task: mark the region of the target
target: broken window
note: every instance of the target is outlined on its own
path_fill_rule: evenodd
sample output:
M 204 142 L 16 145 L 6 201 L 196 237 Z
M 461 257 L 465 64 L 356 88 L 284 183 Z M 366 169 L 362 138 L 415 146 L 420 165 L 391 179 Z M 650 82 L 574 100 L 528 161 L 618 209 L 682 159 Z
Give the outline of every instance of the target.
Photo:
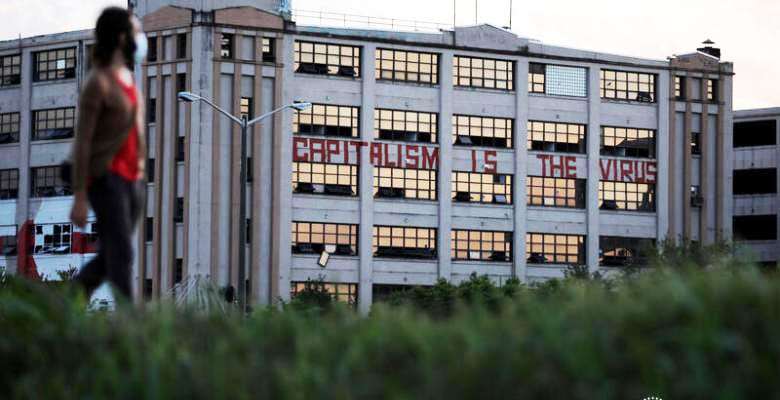
M 540 176 L 528 176 L 526 181 L 527 183 L 527 205 L 532 206 L 552 207 L 575 208 L 585 208 L 586 190 L 586 179 L 542 177 Z
M 656 75 L 648 73 L 610 70 L 601 70 L 601 98 L 642 102 L 656 102 L 656 86 L 655 88 Z
M 293 192 L 299 194 L 322 194 L 340 196 L 358 196 L 358 165 L 353 165 L 333 164 L 305 162 L 293 162 L 292 180 Z
M 437 170 L 395 168 L 385 167 L 374 167 L 374 198 L 398 198 L 428 200 L 437 200 Z
M 38 224 L 34 226 L 34 243 L 33 254 L 71 254 L 71 248 L 72 226 L 68 222 L 67 224 Z
M 478 173 L 453 171 L 452 174 L 452 200 L 455 202 L 469 202 L 482 203 L 505 204 L 512 204 L 512 175 L 503 174 Z
M 585 265 L 585 236 L 581 235 L 542 233 L 526 233 L 526 256 L 528 264 L 552 264 Z
M 437 143 L 438 120 L 437 120 L 438 114 L 434 113 L 383 109 L 374 109 L 375 124 L 374 137 L 377 139 L 385 140 L 415 142 L 432 143 Z
M 296 41 L 294 45 L 294 67 L 296 72 L 319 75 L 331 75 L 356 78 L 360 77 L 360 54 L 361 50 L 360 46 L 342 45 L 301 41 Z
M 467 230 L 451 230 L 451 256 L 452 260 L 470 260 L 479 261 L 512 262 L 512 244 L 513 236 L 512 232 Z
M 373 245 L 374 257 L 381 258 L 403 258 L 426 259 L 435 259 L 437 255 L 437 228 L 389 226 L 373 226 Z
M 261 40 L 262 46 L 261 50 L 262 58 L 262 62 L 267 63 L 273 63 L 276 61 L 275 48 L 275 39 L 273 38 L 263 37 Z
M 293 121 L 293 133 L 303 135 L 350 137 L 356 138 L 360 136 L 359 127 L 359 107 L 318 104 L 313 104 L 309 109 L 294 112 Z
M 332 299 L 341 302 L 354 306 L 357 304 L 358 294 L 358 284 L 352 283 L 332 283 L 315 281 L 299 282 L 292 281 L 291 284 L 291 298 L 295 297 L 300 293 L 306 291 L 323 291 L 329 294 Z
M 178 33 L 177 36 L 177 59 L 183 59 L 187 58 L 187 33 Z
M 513 120 L 509 118 L 502 118 L 475 116 L 459 115 L 454 115 L 452 119 L 453 131 L 453 143 L 457 146 L 476 146 L 502 148 L 513 148 Z
M 656 143 L 654 130 L 634 128 L 602 126 L 600 155 L 608 156 L 631 157 L 642 158 L 655 158 L 655 153 Z
M 453 59 L 453 66 L 454 86 L 505 90 L 510 91 L 514 90 L 514 74 L 513 72 L 514 62 L 509 60 L 502 60 L 462 56 L 455 55 Z
M 609 267 L 646 266 L 648 261 L 648 256 L 653 250 L 655 246 L 655 239 L 608 236 L 601 236 L 599 239 L 599 265 Z
M 37 52 L 33 53 L 34 64 L 33 77 L 34 82 L 69 79 L 76 77 L 76 47 L 72 48 L 51 50 Z
M 334 246 L 333 253 L 335 255 L 353 256 L 358 254 L 358 225 L 354 224 L 321 223 L 309 222 L 300 222 L 294 221 L 292 224 L 292 252 L 295 254 L 319 254 L 326 250 L 326 246 Z
M 581 124 L 575 124 L 551 122 L 533 121 L 528 121 L 528 135 L 527 150 L 572 153 L 579 153 L 583 154 L 587 151 L 585 147 L 586 141 L 586 126 Z
M 621 210 L 632 211 L 655 212 L 655 184 L 626 182 L 606 181 L 599 181 L 599 194 L 600 210 Z
M 62 181 L 60 167 L 58 166 L 49 166 L 45 167 L 39 167 L 31 168 L 31 197 L 38 198 L 47 197 L 70 196 L 72 192 L 70 184 Z

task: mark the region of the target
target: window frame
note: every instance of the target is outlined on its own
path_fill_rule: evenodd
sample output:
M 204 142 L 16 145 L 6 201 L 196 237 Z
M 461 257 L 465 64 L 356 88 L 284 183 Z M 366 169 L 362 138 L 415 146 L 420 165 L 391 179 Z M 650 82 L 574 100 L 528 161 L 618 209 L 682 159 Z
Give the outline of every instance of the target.
M 645 246 L 641 243 L 647 243 L 653 247 L 655 239 L 649 238 L 626 237 L 605 235 L 599 237 L 599 259 L 598 263 L 599 267 L 613 268 L 628 267 L 642 267 L 647 265 L 647 255 Z M 618 254 L 608 255 L 604 249 L 606 243 L 603 242 L 612 240 L 619 241 L 637 242 L 635 243 L 627 243 L 620 247 L 611 248 L 612 251 L 629 250 L 635 254 Z M 603 261 L 607 257 L 614 257 L 616 262 L 607 264 Z
M 453 86 L 456 88 L 473 88 L 504 91 L 512 93 L 515 89 L 515 79 L 514 75 L 515 67 L 515 61 L 511 60 L 461 55 L 453 55 Z M 490 68 L 485 66 L 486 61 L 492 63 L 494 67 Z M 475 77 L 474 70 L 481 71 L 481 76 Z M 486 77 L 485 71 L 492 71 L 492 77 Z M 499 72 L 505 73 L 507 78 L 499 78 Z M 498 68 L 499 63 L 506 63 L 506 68 Z M 474 66 L 474 61 L 478 61 L 483 66 L 479 67 Z M 493 86 L 486 85 L 486 81 L 494 81 Z M 483 84 L 475 84 L 473 80 L 479 80 Z M 499 82 L 504 82 L 505 87 L 499 87 Z M 468 71 L 468 75 L 461 75 L 463 71 Z M 462 84 L 463 80 L 467 80 L 468 84 Z M 462 62 L 468 60 L 467 64 Z
M 583 124 L 549 121 L 529 120 L 527 126 L 527 151 L 536 151 L 575 154 L 587 154 L 587 125 Z M 571 142 L 572 135 L 576 135 L 579 140 L 575 143 Z M 542 140 L 534 140 L 537 135 L 541 135 Z M 570 149 L 575 146 L 577 147 L 576 152 Z M 572 132 L 572 128 L 576 128 L 577 132 Z M 547 141 L 551 137 L 556 141 Z M 559 138 L 564 138 L 564 141 L 558 141 Z M 541 131 L 536 128 L 540 126 Z M 542 147 L 541 149 L 533 147 Z M 561 127 L 565 127 L 562 131 Z M 552 128 L 551 132 L 548 128 Z
M 149 63 L 158 62 L 158 36 L 149 36 L 147 39 L 148 48 L 147 59 L 146 61 Z
M 260 42 L 261 52 L 260 50 L 261 58 L 262 63 L 276 63 L 276 56 L 275 45 L 276 39 L 268 37 L 261 37 Z
M 323 290 L 329 294 L 334 301 L 344 302 L 352 306 L 356 306 L 358 301 L 359 292 L 357 283 L 334 282 L 302 281 L 291 281 L 291 291 L 290 295 L 292 299 L 301 291 L 314 286 L 319 286 L 318 289 Z M 331 292 L 331 287 L 335 291 Z
M 76 79 L 76 69 L 78 64 L 77 47 L 64 47 L 62 48 L 50 49 L 33 52 L 33 82 L 43 82 Z M 54 54 L 54 59 L 50 60 L 51 53 Z M 64 52 L 64 56 L 60 58 L 60 52 Z M 47 65 L 44 70 L 40 69 L 43 65 Z M 40 58 L 45 54 L 45 60 Z M 42 78 L 41 74 L 47 74 Z M 60 66 L 61 60 L 64 65 Z
M 296 110 L 293 114 L 292 129 L 293 135 L 306 136 L 353 138 L 360 138 L 360 107 L 356 106 L 317 103 L 313 103 L 308 109 L 300 111 Z M 311 125 L 311 132 L 301 132 L 301 125 Z M 311 123 L 305 124 L 300 123 L 302 118 L 310 118 Z M 315 119 L 322 117 L 323 125 L 314 124 Z M 329 127 L 336 127 L 336 134 L 328 133 Z M 314 126 L 321 126 L 322 133 L 316 133 Z M 351 125 L 340 125 L 345 119 L 349 119 Z M 337 125 L 329 125 L 326 123 L 335 118 Z M 350 130 L 349 136 L 342 133 L 347 130 Z M 322 110 L 322 114 L 315 114 L 317 110 Z M 335 114 L 328 112 L 335 109 Z
M 18 244 L 19 240 L 18 235 L 19 232 L 18 225 L 10 224 L 12 225 L 0 225 L 0 256 L 8 257 L 12 257 L 18 255 Z M 12 234 L 5 234 L 2 232 L 7 230 L 11 230 Z
M 18 143 L 20 139 L 21 125 L 21 113 L 19 112 L 0 113 L 0 144 L 9 144 Z M 7 135 L 7 138 L 2 137 Z
M 189 36 L 187 32 L 177 33 L 176 40 L 177 50 L 177 59 L 186 59 L 188 52 L 188 41 L 189 43 L 188 36 Z
M 413 83 L 422 85 L 439 86 L 440 62 L 441 57 L 440 53 L 423 52 L 411 50 L 384 48 L 377 48 L 375 51 L 375 79 L 379 82 L 408 83 Z M 423 55 L 430 57 L 430 62 L 422 62 Z M 384 68 L 386 61 L 393 65 L 390 69 Z M 409 74 L 416 74 L 418 79 L 409 79 Z M 428 72 L 423 72 L 423 66 L 429 66 Z M 416 66 L 416 71 L 410 71 L 410 66 Z M 399 74 L 404 74 L 407 78 L 398 78 Z M 414 55 L 417 60 L 410 60 L 410 55 Z M 391 77 L 389 78 L 384 77 L 385 73 L 389 73 Z M 404 67 L 401 72 L 398 68 L 399 64 Z M 428 80 L 421 79 L 425 75 L 429 76 Z M 384 58 L 388 53 L 391 58 Z M 402 53 L 404 57 L 399 57 Z
M 220 59 L 227 60 L 234 60 L 236 55 L 236 36 L 234 33 L 220 32 L 220 44 L 219 51 Z
M 674 75 L 674 92 L 675 100 L 682 101 L 686 100 L 687 96 L 687 89 L 686 84 L 687 86 L 686 80 L 687 81 L 686 76 L 678 75 Z
M 73 195 L 71 185 L 61 180 L 61 175 L 60 166 L 41 166 L 30 168 L 30 198 L 64 197 Z M 50 183 L 53 185 L 40 185 L 39 179 L 43 178 L 47 184 Z M 37 171 L 43 171 L 45 176 L 39 177 Z M 44 189 L 47 193 L 40 194 Z
M 495 204 L 508 206 L 513 204 L 514 197 L 512 192 L 514 179 L 512 174 L 484 173 L 452 170 L 452 180 L 451 201 L 455 203 L 462 203 L 467 204 L 472 203 L 491 204 Z M 496 196 L 505 196 L 506 202 L 501 202 L 496 199 Z M 504 187 L 503 193 L 496 193 L 496 187 Z M 468 193 L 469 197 L 468 202 L 460 193 Z M 496 182 L 496 178 L 503 179 L 505 182 Z M 491 177 L 489 182 L 484 181 L 485 177 Z M 486 185 L 492 189 L 489 191 L 484 190 Z M 479 191 L 474 191 L 473 188 L 479 188 Z M 460 179 L 464 177 L 468 178 L 466 180 Z M 459 190 L 464 188 L 469 190 Z
M 655 213 L 657 209 L 657 185 L 653 183 L 628 182 L 605 180 L 599 180 L 599 189 L 598 194 L 599 208 L 600 212 L 609 211 Z M 639 198 L 645 193 L 649 193 L 650 199 L 647 206 L 642 206 L 643 200 Z M 638 189 L 643 187 L 647 187 L 647 191 L 643 192 Z M 617 199 L 619 193 L 623 194 L 623 199 Z M 612 198 L 606 198 L 608 193 L 612 193 Z M 636 197 L 636 200 L 630 200 L 629 197 Z M 610 184 L 614 189 L 607 189 Z M 629 188 L 634 188 L 637 190 L 629 190 Z M 635 194 L 635 196 L 630 196 L 630 194 Z M 621 209 L 621 203 L 624 205 Z M 619 187 L 624 189 L 618 190 Z
M 581 209 L 585 209 L 587 201 L 587 179 L 575 178 L 549 177 L 529 175 L 526 178 L 526 205 L 530 207 L 558 208 Z M 559 182 L 565 183 L 566 187 L 558 187 Z M 563 190 L 564 196 L 558 196 L 559 190 Z M 537 195 L 535 189 L 541 190 L 542 195 Z M 552 196 L 545 195 L 550 189 L 552 192 Z M 546 204 L 548 199 L 552 199 L 552 204 Z M 569 183 L 573 183 L 574 187 L 569 187 Z M 575 193 L 573 197 L 569 196 L 571 192 Z M 554 184 L 550 187 L 548 183 Z
M 578 98 L 588 98 L 588 68 L 580 66 L 540 63 L 538 62 L 529 62 L 528 85 L 528 92 L 531 94 L 539 94 L 549 96 L 554 96 Z M 582 82 L 570 81 L 571 75 L 567 76 L 564 73 L 554 74 L 550 72 L 549 68 L 560 68 L 562 73 L 566 69 L 571 74 L 576 71 L 577 74 L 582 73 Z M 559 81 L 561 85 L 550 85 Z M 567 90 L 558 90 L 565 87 Z M 581 87 L 576 86 L 581 83 Z M 542 70 L 540 73 L 540 66 Z
M 451 261 L 469 261 L 490 262 L 513 263 L 513 232 L 509 231 L 474 230 L 465 229 L 451 229 Z M 502 240 L 496 240 L 499 236 L 503 236 Z M 476 249 L 472 249 L 472 245 L 478 245 Z M 465 234 L 465 238 L 459 237 Z M 504 253 L 503 258 L 500 253 Z M 465 245 L 465 248 L 460 246 Z
M 413 259 L 436 260 L 438 252 L 437 243 L 438 229 L 425 227 L 407 226 L 373 225 L 372 248 L 374 258 L 385 259 Z M 420 247 L 421 243 L 428 243 L 433 245 L 429 247 Z M 385 246 L 381 245 L 384 239 L 389 240 L 389 245 Z M 409 233 L 413 235 L 406 235 Z
M 359 255 L 359 224 L 315 222 L 309 221 L 300 221 L 294 220 L 291 224 L 291 236 L 292 254 L 314 254 L 319 255 L 328 245 L 332 245 L 336 246 L 336 250 L 331 256 L 348 256 L 350 257 Z M 308 236 L 309 241 L 301 241 L 301 234 L 304 237 Z M 301 231 L 301 226 L 308 226 L 308 231 Z M 328 233 L 328 227 L 335 229 Z M 321 240 L 315 240 L 315 236 L 321 237 Z M 346 247 L 342 246 L 349 246 L 349 252 L 346 252 Z M 314 227 L 319 228 L 315 231 Z
M 373 171 L 373 197 L 376 199 L 389 199 L 400 198 L 408 200 L 438 201 L 438 171 L 434 169 L 418 169 L 374 166 Z M 384 178 L 390 181 L 390 185 L 381 185 Z M 421 172 L 425 172 L 429 178 L 420 178 Z M 428 189 L 422 187 L 421 182 L 427 182 Z M 410 181 L 414 182 L 413 187 L 408 187 L 410 186 L 406 183 Z M 420 192 L 428 193 L 428 196 L 420 196 Z M 389 176 L 382 176 L 383 173 L 389 173 Z M 390 190 L 381 190 L 386 187 Z M 381 192 L 390 192 L 385 195 Z M 396 174 L 401 174 L 404 176 L 396 176 Z M 398 182 L 402 186 L 397 186 Z M 413 193 L 416 195 L 409 195 Z
M 41 141 L 54 140 L 71 139 L 75 136 L 76 114 L 76 107 L 59 107 L 57 108 L 43 109 L 33 110 L 31 121 L 31 141 Z M 56 126 L 53 128 L 48 128 L 42 129 L 38 125 L 42 123 L 48 126 L 52 121 Z M 48 131 L 50 136 L 56 137 L 40 137 L 42 131 Z M 51 113 L 54 113 L 54 118 L 51 118 Z M 40 117 L 43 113 L 46 117 L 44 118 Z M 55 133 L 61 130 L 65 133 Z M 58 127 L 62 121 L 62 127 Z M 54 135 L 50 131 L 55 131 Z M 59 115 L 62 111 L 62 116 Z
M 15 86 L 21 85 L 22 53 L 16 54 L 6 54 L 0 55 L 0 88 Z
M 706 100 L 711 103 L 717 103 L 720 101 L 719 96 L 719 79 L 708 78 L 706 82 L 707 82 L 707 87 Z
M 600 137 L 600 156 L 626 157 L 648 159 L 656 159 L 656 151 L 657 147 L 656 136 L 656 130 L 643 128 L 602 125 Z M 624 144 L 631 139 L 631 132 L 633 132 L 636 140 L 644 139 L 639 137 L 643 133 L 649 134 L 650 144 L 643 147 L 637 146 L 628 146 Z M 615 143 L 613 146 L 606 146 L 607 138 L 612 138 Z M 641 155 L 639 150 L 647 151 L 647 155 Z M 618 143 L 619 138 L 623 141 Z M 608 134 L 610 130 L 613 134 Z
M 600 69 L 600 94 L 601 99 L 611 101 L 625 101 L 643 103 L 658 103 L 657 92 L 657 88 L 658 78 L 657 74 L 646 72 L 631 71 L 607 69 Z M 650 97 L 647 99 L 640 99 L 639 93 L 645 93 Z M 648 91 L 640 91 L 641 85 L 648 85 Z M 612 82 L 614 88 L 607 88 L 607 82 Z M 649 82 L 642 82 L 642 77 L 647 77 Z M 636 81 L 629 79 L 636 75 Z M 608 96 L 609 92 L 614 92 L 612 96 Z M 619 94 L 625 94 L 625 97 L 620 97 Z M 634 83 L 637 89 L 632 89 Z M 622 75 L 625 79 L 620 79 Z M 611 74 L 613 77 L 607 77 Z
M 526 249 L 525 254 L 527 263 L 534 265 L 585 265 L 587 262 L 586 250 L 587 252 L 587 239 L 585 235 L 541 232 L 528 232 L 526 235 Z M 536 246 L 541 246 L 541 251 L 534 251 Z M 577 252 L 571 252 L 571 246 L 575 246 Z M 548 243 L 548 239 L 552 239 L 552 243 Z M 560 251 L 562 246 L 566 249 Z M 544 261 L 539 261 L 541 256 Z M 575 261 L 570 261 L 573 256 Z
M 360 193 L 359 188 L 359 166 L 351 164 L 341 164 L 318 162 L 296 161 L 292 163 L 292 172 L 291 179 L 293 194 L 309 194 L 328 195 L 348 197 L 358 197 Z M 349 196 L 342 194 L 344 186 L 349 186 L 351 193 Z M 315 165 L 322 166 L 322 172 L 314 172 Z M 335 175 L 336 183 L 327 183 L 330 177 Z M 337 186 L 340 190 L 333 190 L 329 193 L 328 186 L 332 187 Z M 301 180 L 301 176 L 305 176 L 310 174 L 310 179 L 306 180 Z M 303 166 L 311 166 L 309 171 L 301 170 Z M 299 184 L 308 184 L 305 190 Z M 317 185 L 322 185 L 322 190 L 318 191 Z M 343 183 L 346 178 L 349 183 Z M 315 176 L 320 177 L 322 179 L 315 179 Z M 348 173 L 341 173 L 346 170 Z M 332 172 L 335 168 L 335 174 Z
M 293 48 L 293 65 L 295 73 L 314 75 L 337 76 L 348 78 L 357 79 L 361 77 L 361 67 L 362 47 L 357 45 L 299 40 L 295 40 Z M 319 57 L 324 57 L 325 64 L 316 62 Z M 345 49 L 350 49 L 352 54 L 344 54 Z M 303 50 L 307 46 L 311 46 L 311 50 Z M 336 49 L 338 54 L 330 52 Z M 309 57 L 312 61 L 303 61 Z M 318 51 L 323 49 L 321 46 L 325 46 L 324 47 L 324 52 Z M 344 62 L 348 59 L 352 61 L 349 63 Z M 335 58 L 337 62 L 331 62 Z
M 9 200 L 18 199 L 19 185 L 19 168 L 10 168 L 8 169 L 0 169 L 0 200 Z
M 439 122 L 438 113 L 418 111 L 374 108 L 374 139 L 387 141 L 417 143 L 433 144 L 437 144 L 439 139 Z M 390 129 L 382 129 L 385 123 L 389 124 Z M 411 135 L 414 135 L 414 140 L 410 140 Z M 421 140 L 426 138 L 429 134 L 428 140 Z M 424 130 L 427 125 L 428 131 Z M 396 118 L 401 116 L 403 119 Z M 397 126 L 402 129 L 396 129 Z
M 452 119 L 452 128 L 453 146 L 462 147 L 485 147 L 503 149 L 514 149 L 514 118 L 509 118 L 471 115 L 457 114 L 453 114 Z M 505 131 L 505 137 L 496 136 L 496 132 Z M 500 122 L 506 125 L 503 128 L 495 126 Z M 505 140 L 505 146 L 497 144 L 501 140 Z M 468 140 L 471 144 L 465 142 L 461 137 L 468 137 Z M 485 131 L 491 132 L 492 136 L 484 135 Z M 490 121 L 491 126 L 485 126 L 486 121 Z M 492 138 L 494 143 L 489 143 Z M 474 138 L 481 138 L 475 141 Z M 474 124 L 475 120 L 479 124 Z M 478 132 L 481 134 L 473 134 Z
M 50 255 L 71 254 L 73 249 L 73 240 L 74 228 L 72 224 L 68 223 L 45 223 L 41 224 L 35 224 L 32 226 L 33 232 L 33 245 L 32 254 L 37 255 Z M 39 245 L 35 243 L 38 235 L 43 235 L 43 244 Z M 44 231 L 44 227 L 52 226 L 52 233 L 48 234 Z M 51 242 L 47 247 L 46 240 L 46 236 L 51 236 Z M 61 249 L 63 247 L 67 247 L 67 249 Z M 55 231 L 59 228 L 59 232 Z M 62 250 L 57 251 L 57 248 Z

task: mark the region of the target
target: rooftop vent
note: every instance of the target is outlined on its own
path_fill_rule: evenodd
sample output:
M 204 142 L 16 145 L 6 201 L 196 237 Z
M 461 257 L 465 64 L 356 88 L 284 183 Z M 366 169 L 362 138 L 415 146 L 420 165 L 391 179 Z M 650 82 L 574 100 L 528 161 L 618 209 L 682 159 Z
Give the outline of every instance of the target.
M 707 54 L 716 58 L 719 59 L 721 58 L 721 50 L 718 48 L 712 47 L 715 43 L 709 39 L 708 39 L 701 43 L 705 46 L 697 49 L 697 51 Z

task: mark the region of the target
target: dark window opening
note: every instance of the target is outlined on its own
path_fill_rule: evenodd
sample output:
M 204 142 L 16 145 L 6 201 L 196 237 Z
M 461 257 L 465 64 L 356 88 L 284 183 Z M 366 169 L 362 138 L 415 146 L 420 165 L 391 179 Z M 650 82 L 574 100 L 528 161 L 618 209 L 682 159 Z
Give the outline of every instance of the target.
M 268 38 L 264 37 L 262 40 L 262 61 L 266 63 L 273 63 L 276 61 L 275 48 L 275 38 Z
M 733 216 L 733 232 L 735 240 L 777 240 L 777 215 L 760 215 L 738 216 Z
M 147 217 L 145 220 L 145 241 L 148 242 L 152 242 L 154 237 L 154 218 L 152 217 Z
M 175 159 L 177 162 L 181 162 L 185 161 L 185 154 L 186 144 L 185 137 L 179 136 L 176 139 L 176 155 Z
M 734 124 L 733 141 L 734 148 L 744 147 L 776 145 L 777 139 L 777 124 L 776 120 L 763 120 L 759 121 L 738 122 Z
M 174 283 L 177 284 L 183 281 L 183 259 L 181 258 L 176 258 L 175 260 L 174 279 Z
M 374 303 L 387 301 L 397 294 L 403 293 L 416 287 L 411 285 L 404 285 L 382 284 L 373 284 L 372 289 L 372 298 Z
M 177 35 L 177 58 L 180 59 L 185 59 L 187 56 L 187 33 L 181 33 Z
M 152 123 L 156 123 L 157 109 L 156 107 L 157 103 L 155 98 L 150 98 L 149 100 L 148 98 L 147 113 L 147 123 L 151 124 Z
M 151 158 L 147 160 L 146 170 L 147 176 L 147 182 L 152 183 L 155 181 L 155 159 Z
M 777 169 L 772 168 L 766 169 L 755 169 L 733 170 L 733 195 L 760 194 L 772 194 L 777 193 Z
M 226 59 L 234 59 L 234 34 L 223 33 L 221 34 L 220 49 L 220 54 L 221 58 Z
M 186 74 L 184 73 L 178 73 L 176 77 L 177 92 L 182 92 L 187 90 Z
M 691 141 L 690 146 L 692 155 L 700 155 L 701 153 L 701 145 L 700 147 L 701 134 L 697 132 L 691 132 Z
M 643 158 L 655 158 L 655 153 L 656 143 L 654 130 L 633 128 L 602 126 L 600 155 L 608 156 L 628 157 Z
M 637 266 L 639 267 L 647 265 L 648 260 L 648 256 L 655 248 L 655 239 L 602 236 L 599 239 L 599 265 L 610 267 L 626 267 Z
M 253 159 L 251 156 L 246 158 L 246 172 L 247 182 L 253 182 Z
M 157 37 L 149 37 L 148 40 L 148 48 L 147 61 L 150 62 L 155 62 L 159 59 L 158 58 Z
M 184 216 L 184 198 L 180 197 L 179 197 L 175 199 L 174 216 L 174 221 L 175 223 L 179 223 L 183 222 Z
M 692 207 L 701 207 L 704 202 L 704 198 L 701 192 L 701 187 L 698 185 L 692 185 L 690 189 L 690 203 Z
M 248 245 L 252 243 L 252 221 L 251 217 L 246 219 L 246 224 L 245 241 Z
M 144 279 L 143 290 L 144 299 L 148 301 L 152 299 L 153 291 L 153 280 L 149 278 L 145 278 L 147 279 Z

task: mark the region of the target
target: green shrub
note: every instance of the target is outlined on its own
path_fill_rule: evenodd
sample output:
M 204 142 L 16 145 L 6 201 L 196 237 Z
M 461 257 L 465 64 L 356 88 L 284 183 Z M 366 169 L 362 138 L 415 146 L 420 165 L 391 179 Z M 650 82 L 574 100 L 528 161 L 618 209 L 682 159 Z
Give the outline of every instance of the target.
M 151 304 L 143 309 L 122 306 L 116 313 L 85 313 L 85 302 L 66 289 L 50 289 L 25 281 L 7 279 L 0 289 L 0 381 L 4 398 L 236 399 L 263 398 L 282 399 L 431 398 L 641 399 L 652 395 L 667 399 L 743 399 L 780 397 L 780 386 L 776 384 L 777 362 L 780 357 L 780 278 L 747 268 L 665 268 L 622 279 L 609 286 L 594 279 L 567 279 L 556 281 L 554 289 L 524 287 L 515 282 L 496 288 L 484 278 L 474 277 L 457 287 L 441 281 L 430 290 L 412 289 L 400 302 L 377 305 L 368 318 L 336 306 L 326 313 L 263 309 L 242 320 L 235 314 L 208 314 L 177 310 L 166 304 Z M 428 314 L 419 312 L 421 304 L 439 311 Z

